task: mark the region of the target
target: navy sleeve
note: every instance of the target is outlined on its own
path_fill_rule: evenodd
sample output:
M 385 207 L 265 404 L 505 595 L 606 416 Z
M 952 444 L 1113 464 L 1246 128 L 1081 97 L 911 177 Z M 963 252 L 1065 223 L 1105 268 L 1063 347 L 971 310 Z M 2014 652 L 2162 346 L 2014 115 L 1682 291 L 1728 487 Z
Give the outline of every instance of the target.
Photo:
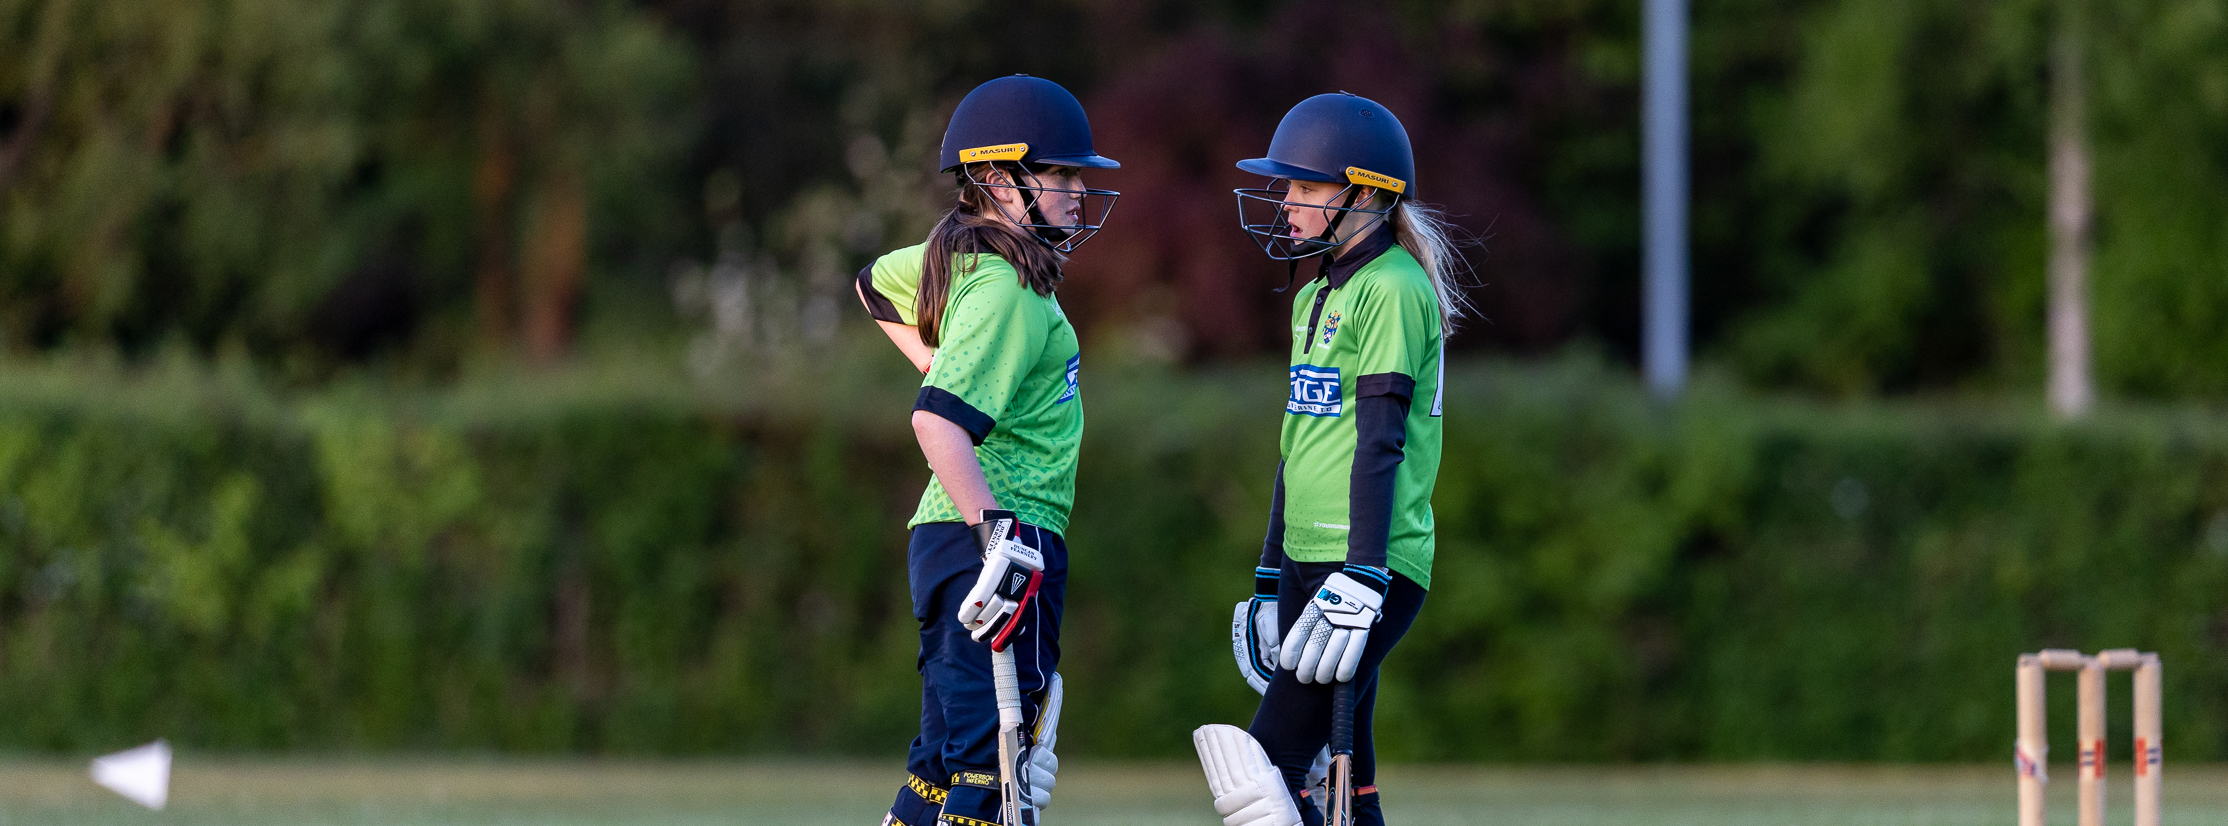
M 996 421 L 957 396 L 939 387 L 929 386 L 921 388 L 913 410 L 926 411 L 952 422 L 967 431 L 974 446 L 980 446 L 995 427 Z
M 1280 461 L 1274 481 L 1269 523 L 1258 567 L 1263 569 L 1280 570 L 1285 558 L 1283 545 L 1285 529 L 1284 514 L 1285 489 L 1284 482 L 1284 464 Z
M 898 313 L 893 303 L 874 287 L 873 280 L 873 267 L 871 264 L 860 271 L 856 278 L 856 285 L 870 315 L 874 320 L 902 324 L 907 323 Z
M 1397 470 L 1404 457 L 1405 427 L 1415 383 L 1412 377 L 1397 372 L 1359 376 L 1356 389 L 1356 448 L 1350 476 L 1349 503 L 1350 528 L 1346 564 L 1386 568 Z

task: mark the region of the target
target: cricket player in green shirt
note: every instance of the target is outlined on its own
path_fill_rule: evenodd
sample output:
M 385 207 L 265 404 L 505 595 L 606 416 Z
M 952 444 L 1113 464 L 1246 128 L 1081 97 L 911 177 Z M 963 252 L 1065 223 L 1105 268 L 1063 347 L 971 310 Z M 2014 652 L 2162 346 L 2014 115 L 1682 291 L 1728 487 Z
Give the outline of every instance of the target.
M 856 288 L 863 304 L 925 376 L 911 418 L 933 475 L 909 524 L 908 576 L 914 614 L 921 626 L 922 717 L 908 760 L 909 775 L 883 822 L 905 826 L 1024 826 L 1047 803 L 1056 763 L 1049 752 L 1060 698 L 1055 670 L 1068 560 L 1064 543 L 1082 427 L 1078 340 L 1055 296 L 1065 256 L 1098 230 L 1118 193 L 1082 186 L 1081 170 L 1118 168 L 1116 161 L 1095 154 L 1083 108 L 1069 92 L 1050 81 L 1018 75 L 984 83 L 962 100 L 943 139 L 943 171 L 955 174 L 959 198 L 922 244 L 889 253 L 860 273 Z M 1003 745 L 997 679 L 1018 687 L 1021 735 Z
M 1267 188 L 1238 190 L 1242 226 L 1274 260 L 1319 259 L 1318 274 L 1294 295 L 1281 457 L 1253 597 L 1235 609 L 1232 646 L 1241 672 L 1264 696 L 1249 730 L 1209 725 L 1194 736 L 1226 826 L 1287 826 L 1324 823 L 1323 798 L 1305 791 L 1327 742 L 1333 746 L 1333 698 L 1344 683 L 1352 704 L 1351 755 L 1347 762 L 1351 824 L 1381 825 L 1371 724 L 1378 666 L 1421 611 L 1430 582 L 1435 537 L 1431 500 L 1440 458 L 1444 340 L 1467 305 L 1452 279 L 1460 261 L 1438 212 L 1416 203 L 1414 158 L 1404 129 L 1388 109 L 1365 98 L 1343 93 L 1313 96 L 1290 110 L 1274 134 L 1267 156 L 1238 163 L 1240 169 L 1273 179 Z

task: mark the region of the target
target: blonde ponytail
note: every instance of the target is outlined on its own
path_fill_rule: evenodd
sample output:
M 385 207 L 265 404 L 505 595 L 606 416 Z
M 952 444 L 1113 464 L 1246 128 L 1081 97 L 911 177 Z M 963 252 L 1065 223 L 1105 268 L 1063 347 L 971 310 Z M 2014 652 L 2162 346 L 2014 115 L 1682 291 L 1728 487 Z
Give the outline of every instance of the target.
M 1396 205 L 1391 217 L 1396 241 L 1413 256 L 1427 273 L 1435 291 L 1440 310 L 1443 336 L 1450 335 L 1456 330 L 1459 320 L 1474 313 L 1473 306 L 1457 281 L 1457 274 L 1468 266 L 1459 249 L 1474 243 L 1459 235 L 1463 231 L 1448 224 L 1441 209 L 1403 199 Z

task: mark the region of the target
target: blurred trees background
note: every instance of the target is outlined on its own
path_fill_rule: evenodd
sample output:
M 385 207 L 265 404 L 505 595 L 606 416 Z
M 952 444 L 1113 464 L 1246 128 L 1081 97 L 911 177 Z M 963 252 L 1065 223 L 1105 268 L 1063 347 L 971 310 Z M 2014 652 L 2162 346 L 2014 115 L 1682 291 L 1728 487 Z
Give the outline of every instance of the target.
M 1380 99 L 1402 115 L 1420 151 L 1420 191 L 1481 237 L 1474 294 L 1486 313 L 1455 343 L 1471 350 L 1534 355 L 1576 345 L 1630 358 L 1637 331 L 1637 4 L 1620 0 L 1480 0 L 1442 3 L 1044 2 L 373 0 L 0 1 L 0 341 L 13 352 L 235 353 L 301 381 L 361 363 L 437 379 L 473 357 L 557 358 L 586 342 L 670 341 L 708 330 L 692 358 L 711 364 L 757 347 L 814 347 L 861 323 L 843 284 L 871 256 L 918 238 L 949 195 L 932 159 L 948 109 L 976 82 L 1017 71 L 1058 79 L 1086 100 L 1103 151 L 1127 164 L 1092 181 L 1128 193 L 1111 226 L 1073 262 L 1070 301 L 1094 343 L 1189 362 L 1260 355 L 1280 341 L 1281 273 L 1234 230 L 1228 188 L 1248 183 L 1230 162 L 1259 153 L 1282 110 L 1307 95 L 1340 88 Z M 1940 389 L 2036 392 L 2042 372 L 2045 51 L 2057 4 L 2042 0 L 1974 4 L 1924 0 L 1733 0 L 1695 7 L 1695 327 L 1699 352 L 1757 385 L 1843 395 Z M 2209 0 L 2131 0 L 2091 6 L 2089 60 L 2099 216 L 2094 305 L 2099 378 L 2107 392 L 2161 397 L 2228 393 L 2228 54 L 2228 14 Z
M 894 760 L 919 721 L 918 624 L 907 609 L 903 526 L 926 476 L 903 416 L 911 370 L 880 342 L 856 341 L 838 359 L 696 387 L 661 376 L 582 381 L 571 370 L 413 393 L 343 383 L 286 398 L 162 368 L 128 381 L 91 380 L 56 366 L 0 371 L 0 709 L 0 748 L 87 752 L 164 736 L 185 748 L 681 754 L 861 754 Z M 1438 549 L 1431 600 L 1387 666 L 1377 719 L 1384 754 L 1402 760 L 2000 760 L 2014 726 L 2010 662 L 2024 649 L 2141 646 L 2165 657 L 2169 765 L 2228 757 L 2228 417 L 2112 408 L 2068 428 L 2034 410 L 1764 401 L 1703 381 L 1674 409 L 1584 363 L 1529 365 L 1461 361 L 1448 370 L 1446 461 L 1437 482 Z M 1272 410 L 1286 392 L 1280 372 L 1247 367 L 1180 372 L 1100 361 L 1086 385 L 1092 425 L 1081 460 L 1060 668 L 1069 680 L 1062 756 L 1188 758 L 1193 726 L 1245 719 L 1258 701 L 1228 658 L 1229 606 L 1248 595 L 1278 452 Z M 2052 686 L 2056 732 L 2071 732 L 2073 691 Z

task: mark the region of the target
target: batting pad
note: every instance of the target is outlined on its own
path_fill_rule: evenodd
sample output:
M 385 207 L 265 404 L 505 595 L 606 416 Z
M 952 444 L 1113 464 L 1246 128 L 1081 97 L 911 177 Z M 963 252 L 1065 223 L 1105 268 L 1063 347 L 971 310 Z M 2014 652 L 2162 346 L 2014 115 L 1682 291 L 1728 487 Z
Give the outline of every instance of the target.
M 1027 750 L 1027 770 L 1024 775 L 1028 791 L 1024 798 L 1028 807 L 1039 810 L 1047 809 L 1055 786 L 1059 760 L 1054 752 L 1058 726 L 1064 703 L 1064 679 L 1055 671 L 1042 695 L 1038 719 L 1032 737 L 1034 745 Z
M 1285 786 L 1282 774 L 1266 755 L 1261 745 L 1244 730 L 1233 726 L 1215 724 L 1201 727 L 1194 732 L 1194 742 L 1218 812 L 1226 826 L 1299 826 L 1301 818 Z

